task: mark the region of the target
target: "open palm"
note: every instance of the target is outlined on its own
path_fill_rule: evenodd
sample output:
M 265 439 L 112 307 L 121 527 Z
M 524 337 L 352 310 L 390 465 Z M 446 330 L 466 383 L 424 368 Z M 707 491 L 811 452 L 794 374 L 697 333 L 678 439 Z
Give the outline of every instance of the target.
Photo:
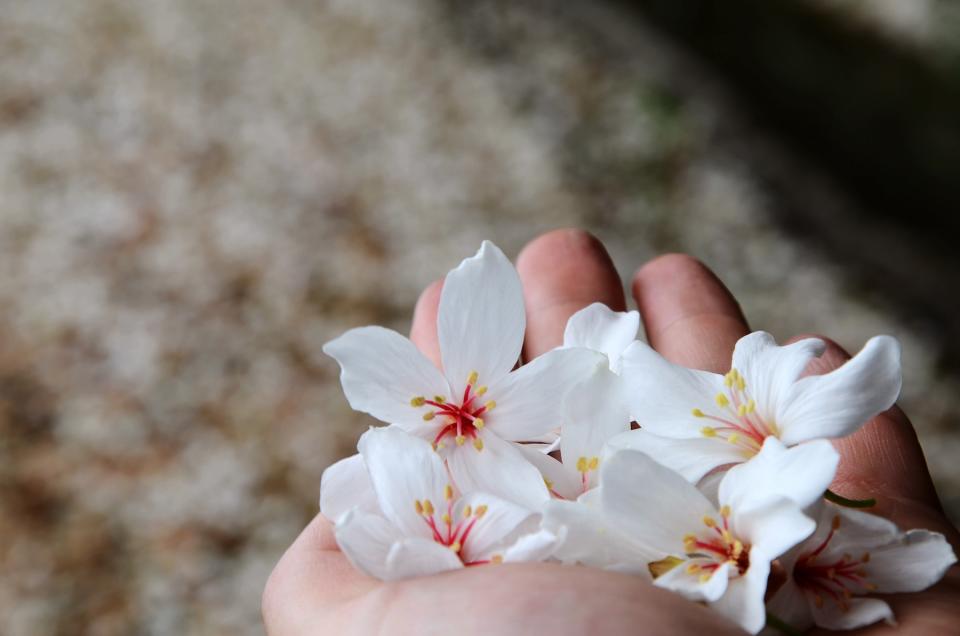
M 287 551 L 268 580 L 262 607 L 268 632 L 273 636 L 331 633 L 344 635 L 373 633 L 460 634 L 582 634 L 586 633 L 713 634 L 741 633 L 738 628 L 710 610 L 633 577 L 597 570 L 546 564 L 516 564 L 475 568 L 388 584 L 356 571 L 337 548 L 330 523 L 318 514 Z M 649 343 L 672 362 L 721 373 L 728 370 L 734 343 L 749 330 L 737 304 L 721 282 L 698 261 L 683 255 L 666 255 L 648 263 L 633 276 L 633 293 L 642 316 Z M 876 512 L 889 518 L 905 529 L 921 527 L 944 533 L 956 551 L 960 551 L 960 535 L 943 514 L 911 424 L 896 406 L 848 438 L 834 442 L 843 457 L 833 490 L 852 498 L 876 497 Z M 567 319 L 580 308 L 598 300 L 621 312 L 626 307 L 621 282 L 601 243 L 586 233 L 564 229 L 541 236 L 525 248 L 516 263 L 523 283 L 527 317 L 524 359 L 529 360 L 560 344 Z M 888 597 L 900 623 L 897 634 L 960 634 L 960 568 L 954 567 L 938 585 L 922 593 Z M 440 281 L 422 293 L 413 320 L 410 339 L 439 366 L 436 320 Z M 839 366 L 849 357 L 840 347 L 821 336 L 829 345 L 825 354 L 811 363 L 810 373 L 823 373 Z M 855 633 L 882 634 L 892 628 L 880 624 Z

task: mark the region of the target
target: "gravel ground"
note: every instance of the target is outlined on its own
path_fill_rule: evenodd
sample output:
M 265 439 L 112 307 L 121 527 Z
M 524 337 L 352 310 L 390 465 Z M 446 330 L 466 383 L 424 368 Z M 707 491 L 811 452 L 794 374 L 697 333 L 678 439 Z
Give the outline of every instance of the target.
M 336 366 L 319 351 L 323 343 L 349 327 L 376 322 L 405 330 L 418 290 L 491 238 L 512 254 L 537 233 L 558 226 L 583 226 L 605 239 L 623 275 L 659 251 L 684 250 L 701 256 L 731 285 L 754 324 L 784 338 L 796 332 L 822 332 L 855 349 L 874 333 L 895 333 L 905 347 L 904 405 L 913 415 L 943 493 L 960 512 L 960 437 L 956 433 L 958 378 L 937 370 L 937 337 L 887 316 L 883 289 L 862 289 L 808 241 L 800 242 L 777 223 L 777 202 L 753 167 L 769 156 L 818 185 L 817 175 L 751 128 L 711 80 L 654 35 L 592 9 L 568 16 L 553 3 L 441 2 L 186 0 L 163 2 L 6 0 L 0 20 L 0 461 L 0 630 L 5 634 L 258 634 L 260 590 L 276 559 L 314 512 L 322 468 L 349 451 L 371 420 L 349 411 L 336 383 Z

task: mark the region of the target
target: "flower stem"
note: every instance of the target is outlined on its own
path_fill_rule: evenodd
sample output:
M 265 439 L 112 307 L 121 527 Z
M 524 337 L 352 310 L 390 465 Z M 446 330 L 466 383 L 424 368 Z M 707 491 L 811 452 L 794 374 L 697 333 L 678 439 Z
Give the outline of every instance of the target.
M 768 612 L 766 615 L 766 626 L 787 636 L 801 636 L 801 632 L 797 630 L 778 617 Z
M 852 508 L 869 508 L 876 505 L 876 500 L 873 498 L 859 500 L 846 498 L 828 489 L 827 489 L 824 494 L 825 499 L 841 506 Z

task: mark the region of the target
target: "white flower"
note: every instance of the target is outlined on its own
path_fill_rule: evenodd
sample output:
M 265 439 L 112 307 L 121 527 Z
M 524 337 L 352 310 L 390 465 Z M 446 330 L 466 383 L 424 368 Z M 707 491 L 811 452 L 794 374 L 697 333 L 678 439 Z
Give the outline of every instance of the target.
M 893 623 L 893 613 L 888 604 L 880 599 L 862 597 L 867 594 L 914 592 L 922 590 L 936 583 L 957 559 L 943 535 L 925 530 L 913 530 L 903 533 L 890 521 L 861 511 L 847 509 L 824 502 L 821 508 L 816 532 L 780 559 L 788 578 L 769 603 L 770 613 L 796 629 L 805 630 L 814 624 L 829 629 L 854 629 L 882 620 Z
M 827 441 L 817 441 L 789 450 L 775 439 L 769 439 L 755 459 L 728 471 L 719 485 L 717 506 L 692 484 L 639 451 L 621 450 L 610 457 L 601 470 L 600 487 L 589 495 L 588 512 L 576 512 L 574 507 L 585 505 L 554 501 L 546 505 L 544 526 L 567 529 L 567 538 L 559 552 L 564 561 L 579 549 L 581 562 L 626 571 L 648 570 L 656 585 L 679 593 L 692 600 L 706 602 L 750 632 L 757 633 L 765 623 L 764 597 L 771 561 L 812 533 L 816 525 L 801 510 L 819 497 L 834 475 L 839 457 Z M 596 556 L 582 549 L 583 545 L 599 548 Z M 608 539 L 618 554 L 602 546 Z M 567 546 L 579 538 L 581 545 Z M 801 470 L 804 478 L 796 479 Z
M 326 344 L 323 350 L 340 363 L 342 387 L 352 407 L 432 442 L 446 461 L 457 487 L 464 492 L 483 490 L 534 508 L 550 497 L 541 476 L 512 442 L 535 441 L 549 433 L 560 420 L 562 398 L 570 387 L 588 374 L 598 355 L 584 349 L 554 350 L 513 371 L 519 358 L 525 330 L 524 304 L 520 280 L 512 264 L 496 246 L 485 241 L 476 255 L 465 260 L 447 275 L 441 294 L 438 317 L 438 333 L 443 372 L 437 369 L 408 339 L 389 329 L 374 327 L 357 328 Z
M 622 356 L 627 347 L 635 341 L 639 327 L 640 317 L 638 311 L 620 312 L 614 311 L 602 303 L 596 302 L 582 309 L 571 316 L 567 323 L 564 334 L 563 347 L 580 347 L 606 354 L 610 370 L 619 375 L 622 367 Z
M 799 377 L 809 361 L 823 352 L 824 344 L 819 339 L 807 339 L 781 347 L 766 332 L 755 332 L 738 340 L 733 355 L 732 368 L 725 376 L 671 364 L 642 342 L 633 343 L 624 354 L 623 373 L 630 390 L 631 414 L 642 428 L 619 437 L 611 443 L 617 447 L 642 450 L 694 483 L 717 466 L 742 462 L 754 456 L 768 437 L 774 437 L 791 446 L 811 439 L 845 437 L 896 402 L 901 386 L 900 351 L 897 341 L 885 335 L 870 339 L 861 352 L 839 368 L 827 374 Z
M 359 442 L 360 460 L 368 471 L 370 484 L 376 498 L 376 509 L 361 505 L 343 512 L 336 521 L 335 534 L 338 544 L 351 562 L 366 574 L 385 580 L 393 580 L 489 563 L 542 560 L 550 555 L 556 543 L 555 535 L 539 528 L 538 516 L 513 503 L 480 492 L 458 498 L 442 461 L 430 444 L 395 427 L 370 429 Z

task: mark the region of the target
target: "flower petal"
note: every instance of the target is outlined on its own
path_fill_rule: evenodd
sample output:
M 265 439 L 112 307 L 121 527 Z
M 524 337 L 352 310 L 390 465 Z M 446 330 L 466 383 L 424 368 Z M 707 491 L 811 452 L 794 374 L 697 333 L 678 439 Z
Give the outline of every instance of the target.
M 686 570 L 687 563 L 713 563 L 707 560 L 691 559 L 674 567 L 654 580 L 654 585 L 680 594 L 691 601 L 715 601 L 722 597 L 728 588 L 730 572 L 730 566 L 728 562 L 720 565 L 705 582 L 701 582 L 699 573 L 691 573 Z
M 525 312 L 521 282 L 514 267 L 501 250 L 489 241 L 484 241 L 476 255 L 461 262 L 459 266 L 447 274 L 442 288 L 438 314 L 438 337 L 444 371 L 455 395 L 462 395 L 471 373 L 476 372 L 481 385 L 491 385 L 510 372 L 519 358 L 525 330 Z
M 588 377 L 598 365 L 607 365 L 602 355 L 586 349 L 555 349 L 540 356 L 504 377 L 489 387 L 488 396 L 496 402 L 496 407 L 484 416 L 485 423 L 504 439 L 516 441 L 532 441 L 548 433 L 562 423 L 562 401 L 567 392 L 577 383 Z
M 515 445 L 502 439 L 492 432 L 486 430 L 478 436 L 483 442 L 483 451 L 478 451 L 470 444 L 452 448 L 447 455 L 447 464 L 456 485 L 462 493 L 485 492 L 513 502 L 537 512 L 550 497 L 540 471 L 525 458 Z
M 320 511 L 328 519 L 335 522 L 349 510 L 356 508 L 366 512 L 380 512 L 379 507 L 369 474 L 361 456 L 357 454 L 338 461 L 324 470 L 321 479 L 320 502 Z
M 693 411 L 698 408 L 707 413 L 713 404 L 716 394 L 724 389 L 722 375 L 687 368 L 671 363 L 643 342 L 635 341 L 624 351 L 622 374 L 627 383 L 631 417 L 648 431 L 660 435 L 678 438 L 700 437 L 703 419 L 694 416 Z
M 337 542 L 344 554 L 355 567 L 365 573 L 376 578 L 387 579 L 389 575 L 387 564 L 387 557 L 393 544 L 402 538 L 401 532 L 381 516 L 357 510 L 351 510 L 342 515 L 334 527 L 334 534 Z
M 608 442 L 610 449 L 632 449 L 646 454 L 662 465 L 678 473 L 691 483 L 697 483 L 710 471 L 722 465 L 743 462 L 746 458 L 741 449 L 718 438 L 701 437 L 688 439 L 679 439 L 657 435 L 649 432 L 645 429 L 638 429 L 619 434 Z
M 767 604 L 767 609 L 769 613 L 782 621 L 798 632 L 804 632 L 814 625 L 813 614 L 805 592 L 789 577 L 775 593 Z
M 744 378 L 747 393 L 755 400 L 758 414 L 767 422 L 774 422 L 777 414 L 776 407 L 799 377 L 811 359 L 818 357 L 823 353 L 825 346 L 822 340 L 811 338 L 802 340 L 782 347 L 777 345 L 774 339 L 769 333 L 758 331 L 742 337 L 735 345 L 732 365 Z
M 716 510 L 698 490 L 679 475 L 638 451 L 622 450 L 612 455 L 601 467 L 600 499 L 602 511 L 607 520 L 622 532 L 635 537 L 661 556 L 684 554 L 683 536 L 699 527 L 703 515 L 717 515 Z
M 563 405 L 563 421 L 560 445 L 564 465 L 575 471 L 580 458 L 587 462 L 596 457 L 599 463 L 605 443 L 616 435 L 630 430 L 630 420 L 622 378 L 616 375 L 605 366 L 597 366 L 592 375 L 576 385 L 568 392 Z M 598 474 L 595 468 L 586 473 L 588 487 L 595 486 Z
M 813 606 L 812 610 L 815 622 L 818 626 L 834 630 L 850 630 L 872 624 L 882 620 L 894 625 L 894 616 L 892 610 L 887 603 L 878 599 L 866 598 L 853 598 L 847 602 L 847 609 L 842 609 L 837 603 L 826 600 L 820 608 Z
M 794 501 L 784 498 L 778 498 L 756 507 L 740 510 L 732 508 L 731 526 L 735 535 L 746 544 L 751 544 L 751 565 L 755 560 L 755 556 L 766 555 L 768 561 L 779 556 L 811 535 L 816 528 L 816 523 L 804 514 Z
M 639 327 L 640 316 L 637 311 L 621 312 L 614 311 L 602 303 L 597 302 L 590 305 L 572 315 L 565 326 L 563 347 L 582 347 L 603 353 L 607 356 L 610 369 L 616 373 L 621 369 L 621 357 L 626 348 L 636 339 Z
M 639 543 L 610 524 L 598 508 L 584 503 L 552 500 L 545 505 L 543 523 L 544 527 L 563 537 L 554 555 L 563 562 L 570 564 L 576 563 L 610 569 L 619 569 L 621 565 L 629 564 L 631 571 L 649 578 L 648 563 L 662 558 L 663 554 Z
M 923 530 L 910 530 L 898 542 L 870 551 L 870 561 L 865 566 L 867 573 L 867 580 L 877 586 L 877 592 L 884 593 L 916 592 L 927 588 L 940 580 L 948 568 L 955 563 L 957 559 L 950 545 L 942 534 Z
M 519 450 L 525 458 L 539 470 L 548 488 L 551 493 L 569 500 L 574 500 L 581 494 L 582 484 L 578 473 L 574 470 L 570 469 L 558 460 L 538 449 L 534 445 L 524 444 L 516 444 L 515 448 Z
M 449 479 L 441 459 L 428 442 L 392 426 L 381 428 L 371 428 L 359 439 L 358 448 L 369 473 L 378 502 L 386 518 L 398 527 L 405 536 L 433 536 L 427 525 L 416 509 L 416 501 L 430 500 L 435 507 L 444 502 Z
M 859 353 L 839 368 L 827 374 L 804 377 L 796 382 L 779 405 L 776 420 L 782 431 L 781 438 L 788 446 L 811 439 L 843 437 L 852 433 L 869 420 L 895 403 L 901 388 L 900 345 L 893 337 L 879 336 L 870 339 Z
M 463 564 L 455 552 L 449 548 L 430 540 L 417 537 L 403 539 L 393 545 L 387 557 L 386 562 L 387 575 L 384 580 L 397 580 L 420 576 L 425 576 L 462 568 Z
M 466 561 L 486 560 L 496 551 L 502 552 L 521 535 L 531 533 L 539 529 L 539 522 L 537 516 L 529 510 L 513 503 L 483 492 L 474 492 L 461 498 L 454 507 L 454 523 L 472 524 L 468 537 L 463 547 L 463 555 Z M 468 517 L 464 512 L 469 509 L 472 514 Z
M 785 497 L 795 502 L 801 509 L 820 499 L 834 477 L 839 461 L 839 455 L 827 440 L 815 440 L 789 449 L 775 437 L 768 437 L 759 453 L 749 461 L 735 466 L 728 471 L 720 485 L 719 500 L 735 509 L 749 507 L 773 497 Z
M 542 528 L 535 532 L 523 535 L 506 550 L 503 555 L 504 562 L 539 562 L 551 557 L 562 537 Z
M 413 430 L 423 427 L 422 410 L 411 406 L 411 399 L 416 396 L 449 395 L 449 387 L 442 373 L 406 338 L 394 331 L 373 326 L 353 329 L 324 345 L 323 352 L 337 360 L 341 367 L 341 383 L 347 399 L 353 409 L 368 413 L 377 419 Z
M 750 566 L 744 574 L 730 581 L 723 596 L 710 604 L 712 608 L 738 624 L 747 631 L 756 635 L 766 624 L 766 613 L 764 599 L 770 568 L 770 560 L 768 556 L 757 552 L 755 548 L 751 552 Z

